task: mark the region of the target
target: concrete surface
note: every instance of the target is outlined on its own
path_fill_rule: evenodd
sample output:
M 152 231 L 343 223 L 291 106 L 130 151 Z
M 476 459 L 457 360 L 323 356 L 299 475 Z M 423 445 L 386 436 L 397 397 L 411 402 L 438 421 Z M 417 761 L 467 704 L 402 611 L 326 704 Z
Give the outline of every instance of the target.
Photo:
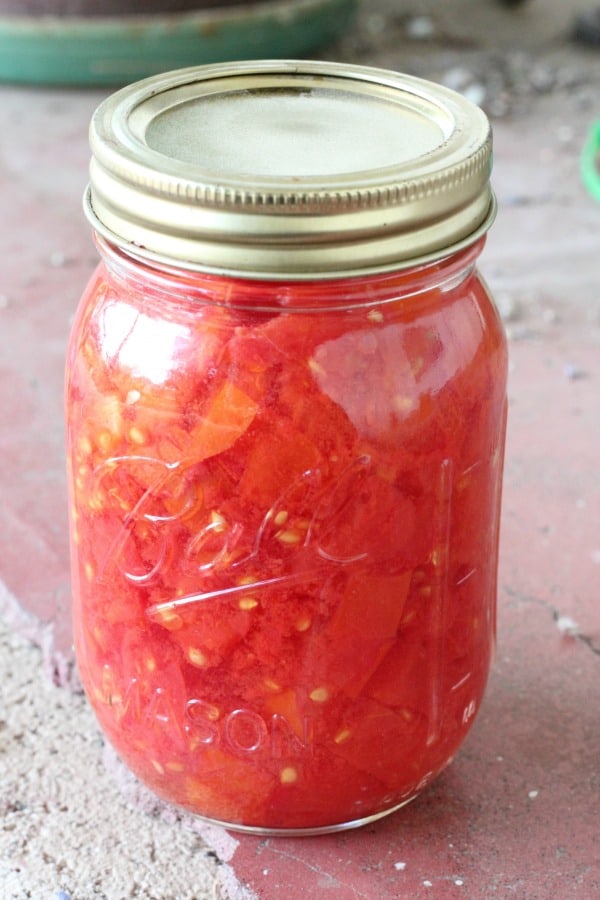
M 138 785 L 104 745 L 82 695 L 56 685 L 74 685 L 68 615 L 69 589 L 62 439 L 62 367 L 67 330 L 81 290 L 96 260 L 80 207 L 88 159 L 86 128 L 101 92 L 50 91 L 0 86 L 0 200 L 1 206 L 0 345 L 0 608 L 5 622 L 0 633 L 0 900 L 70 900 L 143 898 L 149 900 L 368 898 L 593 898 L 600 895 L 600 608 L 597 597 L 600 578 L 600 211 L 581 186 L 577 160 L 590 123 L 600 117 L 600 53 L 570 45 L 566 39 L 573 13 L 589 3 L 533 0 L 512 14 L 490 0 L 408 3 L 378 0 L 362 5 L 359 20 L 326 56 L 405 69 L 453 83 L 479 97 L 493 116 L 496 141 L 495 183 L 501 210 L 481 263 L 506 321 L 511 349 L 510 412 L 500 574 L 499 648 L 485 703 L 462 752 L 442 777 L 405 811 L 356 833 L 309 839 L 264 839 L 230 834 L 169 810 Z

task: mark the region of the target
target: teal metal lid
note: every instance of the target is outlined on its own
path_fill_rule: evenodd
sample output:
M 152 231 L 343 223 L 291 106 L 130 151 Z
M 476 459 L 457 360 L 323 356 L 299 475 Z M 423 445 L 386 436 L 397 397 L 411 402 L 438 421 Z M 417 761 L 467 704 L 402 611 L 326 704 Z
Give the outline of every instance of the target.
M 231 60 L 286 56 L 303 56 L 334 39 L 348 24 L 357 0 L 260 0 L 249 5 L 229 5 L 191 12 L 105 16 L 0 15 L 0 80 L 41 84 L 95 86 L 125 84 L 160 72 L 182 67 Z

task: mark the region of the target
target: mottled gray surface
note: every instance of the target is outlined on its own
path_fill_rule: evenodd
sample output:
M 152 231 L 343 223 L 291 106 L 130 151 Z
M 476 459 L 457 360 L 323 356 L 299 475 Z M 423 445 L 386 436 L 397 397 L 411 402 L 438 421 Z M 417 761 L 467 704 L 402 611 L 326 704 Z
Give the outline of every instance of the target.
M 238 843 L 222 829 L 201 824 L 192 817 L 166 808 L 134 780 L 103 744 L 84 696 L 55 687 L 42 673 L 40 650 L 23 638 L 15 636 L 0 619 L 0 899 L 5 900 L 93 900 L 172 900 L 241 900 L 248 895 L 240 888 L 227 863 Z

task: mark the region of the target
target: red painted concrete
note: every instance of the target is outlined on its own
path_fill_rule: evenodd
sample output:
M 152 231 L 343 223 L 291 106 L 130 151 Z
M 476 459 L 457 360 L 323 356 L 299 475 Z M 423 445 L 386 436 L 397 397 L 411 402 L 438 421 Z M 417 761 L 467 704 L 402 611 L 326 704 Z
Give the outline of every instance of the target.
M 241 836 L 231 863 L 239 879 L 263 900 L 386 898 L 590 898 L 600 896 L 600 606 L 597 593 L 600 576 L 600 298 L 597 259 L 600 242 L 600 209 L 582 192 L 577 173 L 577 152 L 591 114 L 588 108 L 558 108 L 550 97 L 531 120 L 496 124 L 496 184 L 502 210 L 484 257 L 484 268 L 500 299 L 511 298 L 517 305 L 508 314 L 511 343 L 510 414 L 500 578 L 499 648 L 485 703 L 463 750 L 449 769 L 424 795 L 399 814 L 358 832 L 311 839 L 264 839 Z M 87 167 L 86 125 L 100 95 L 1 88 L 0 93 L 2 148 L 0 171 L 2 269 L 0 280 L 0 610 L 24 623 L 17 605 L 31 613 L 30 630 L 45 645 L 47 664 L 58 679 L 66 679 L 70 655 L 68 566 L 62 442 L 62 367 L 69 322 L 96 256 L 79 208 Z M 560 131 L 567 119 L 573 136 L 566 144 Z
M 2 199 L 0 309 L 0 407 L 3 426 L 0 430 L 0 535 L 0 577 L 8 590 L 46 627 L 37 631 L 46 648 L 48 664 L 64 670 L 64 659 L 70 655 L 69 590 L 62 413 L 62 385 L 65 345 L 70 321 L 82 287 L 94 265 L 94 248 L 80 211 L 80 199 L 86 180 L 88 156 L 85 133 L 85 119 L 92 112 L 97 98 L 80 94 L 36 92 L 16 89 L 3 91 L 1 105 L 3 141 L 0 174 L 0 195 Z

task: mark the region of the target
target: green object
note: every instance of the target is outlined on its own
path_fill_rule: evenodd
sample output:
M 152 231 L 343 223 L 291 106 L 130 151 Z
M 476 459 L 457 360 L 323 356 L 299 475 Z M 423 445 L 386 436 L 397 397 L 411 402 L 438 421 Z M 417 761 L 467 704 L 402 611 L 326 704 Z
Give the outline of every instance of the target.
M 584 184 L 589 192 L 596 200 L 600 201 L 600 120 L 595 122 L 591 129 L 587 140 L 584 146 L 581 158 L 581 171 Z
M 356 5 L 355 0 L 284 0 L 201 10 L 196 12 L 104 17 L 14 16 L 0 17 L 0 80 L 26 83 L 92 86 L 112 86 L 128 83 L 153 74 L 186 66 L 239 59 L 288 58 L 302 56 L 334 39 L 347 25 Z

